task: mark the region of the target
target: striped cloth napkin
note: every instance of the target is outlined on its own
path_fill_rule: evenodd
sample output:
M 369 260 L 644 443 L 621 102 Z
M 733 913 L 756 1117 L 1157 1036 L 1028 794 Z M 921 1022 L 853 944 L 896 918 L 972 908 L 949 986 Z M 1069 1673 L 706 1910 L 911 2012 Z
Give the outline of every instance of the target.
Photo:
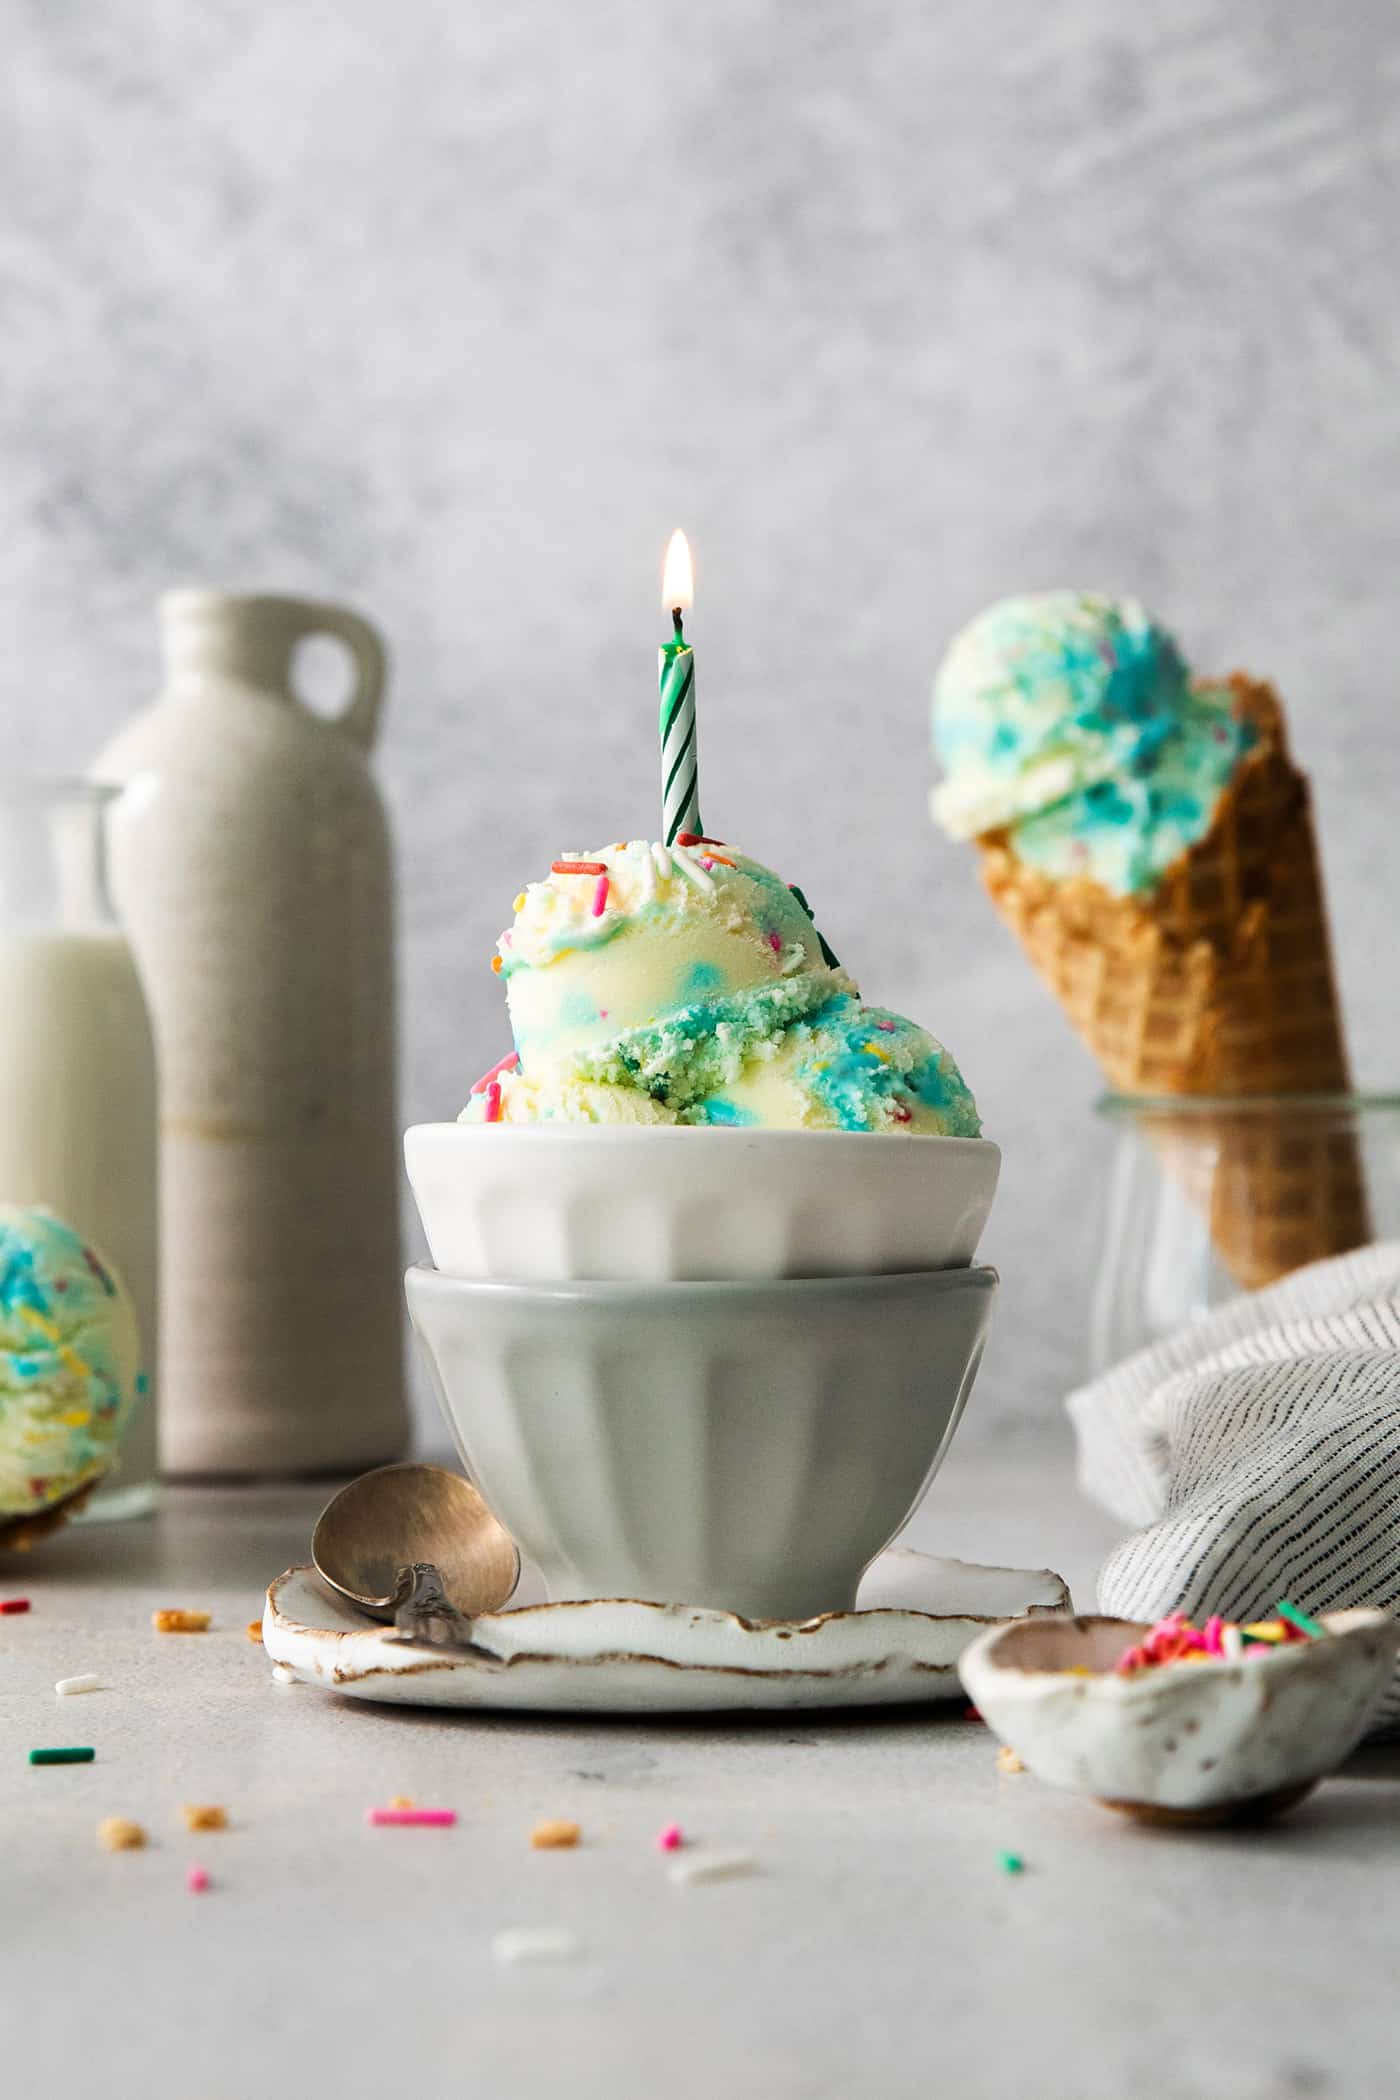
M 1309 1267 L 1266 1289 L 1246 1295 L 1142 1352 L 1071 1395 L 1067 1404 L 1077 1434 L 1080 1484 L 1089 1497 L 1138 1530 L 1110 1555 L 1099 1574 L 1099 1605 L 1105 1613 L 1153 1622 L 1173 1609 L 1249 1621 L 1267 1614 L 1285 1596 L 1313 1614 L 1356 1604 L 1400 1608 L 1400 1243 L 1385 1243 Z M 1371 1729 L 1373 1737 L 1400 1732 L 1400 1667 Z

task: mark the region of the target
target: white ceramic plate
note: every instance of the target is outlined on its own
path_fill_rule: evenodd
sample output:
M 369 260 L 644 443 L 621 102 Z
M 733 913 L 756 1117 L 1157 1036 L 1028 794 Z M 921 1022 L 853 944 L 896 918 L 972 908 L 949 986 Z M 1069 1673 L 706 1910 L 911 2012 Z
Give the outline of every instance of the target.
M 995 1623 L 1069 1608 L 1067 1587 L 1054 1572 L 987 1568 L 893 1548 L 878 1558 L 864 1578 L 857 1610 L 802 1622 L 749 1622 L 726 1613 L 629 1601 L 523 1605 L 474 1620 L 474 1636 L 491 1660 L 392 1641 L 325 1590 L 310 1567 L 293 1568 L 270 1585 L 263 1623 L 265 1652 L 303 1682 L 362 1699 L 437 1707 L 652 1714 L 841 1707 L 963 1699 L 956 1663 L 970 1643 Z

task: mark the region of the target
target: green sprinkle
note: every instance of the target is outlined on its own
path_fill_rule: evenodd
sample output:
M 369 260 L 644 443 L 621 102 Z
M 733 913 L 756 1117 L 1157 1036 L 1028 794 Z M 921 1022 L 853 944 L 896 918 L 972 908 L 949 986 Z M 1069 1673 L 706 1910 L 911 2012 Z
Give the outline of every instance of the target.
M 999 1855 L 999 1866 L 1003 1872 L 1012 1875 L 1021 1874 L 1024 1870 L 1024 1862 L 1021 1856 L 1009 1851 L 1002 1851 Z
M 40 1766 L 91 1763 L 95 1760 L 95 1750 L 91 1747 L 32 1748 L 28 1754 L 28 1762 L 33 1766 Z
M 1322 1624 L 1288 1600 L 1284 1599 L 1276 1602 L 1274 1609 L 1278 1616 L 1292 1624 L 1313 1639 L 1327 1637 L 1327 1630 Z

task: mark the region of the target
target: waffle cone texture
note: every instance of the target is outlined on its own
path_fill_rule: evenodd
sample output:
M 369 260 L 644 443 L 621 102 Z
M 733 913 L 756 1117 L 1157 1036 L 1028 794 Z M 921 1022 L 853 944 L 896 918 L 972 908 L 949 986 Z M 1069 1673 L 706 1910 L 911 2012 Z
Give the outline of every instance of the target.
M 1346 1093 L 1350 1084 L 1307 781 L 1291 762 L 1281 706 L 1272 688 L 1237 674 L 1231 681 L 1237 706 L 1259 735 L 1223 794 L 1210 831 L 1172 865 L 1149 895 L 1116 897 L 1088 879 L 1053 880 L 1020 862 L 1005 831 L 978 840 L 985 887 L 1039 974 L 1051 988 L 1115 1091 L 1150 1096 L 1238 1097 Z M 1331 1131 L 1285 1112 L 1223 1112 L 1208 1119 L 1217 1157 L 1204 1186 L 1189 1189 L 1198 1202 L 1208 1202 L 1212 1240 L 1238 1284 L 1257 1287 L 1302 1264 L 1362 1244 L 1371 1235 L 1355 1138 L 1343 1118 Z M 1201 1115 L 1152 1119 L 1152 1137 L 1174 1174 L 1201 1182 L 1205 1134 Z

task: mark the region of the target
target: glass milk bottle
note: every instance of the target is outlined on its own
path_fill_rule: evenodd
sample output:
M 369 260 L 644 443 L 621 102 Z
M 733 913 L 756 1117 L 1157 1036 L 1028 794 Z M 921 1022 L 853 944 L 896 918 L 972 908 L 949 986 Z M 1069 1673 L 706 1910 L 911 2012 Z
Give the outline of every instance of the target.
M 0 1202 L 47 1207 L 60 1215 L 112 1259 L 133 1296 L 152 1388 L 157 1351 L 157 1088 L 152 1032 L 140 979 L 107 891 L 107 815 L 117 791 L 80 781 L 0 778 Z M 122 1517 L 143 1514 L 155 1505 L 156 1415 L 153 1390 L 130 1424 L 110 1480 L 87 1507 L 90 1516 Z

